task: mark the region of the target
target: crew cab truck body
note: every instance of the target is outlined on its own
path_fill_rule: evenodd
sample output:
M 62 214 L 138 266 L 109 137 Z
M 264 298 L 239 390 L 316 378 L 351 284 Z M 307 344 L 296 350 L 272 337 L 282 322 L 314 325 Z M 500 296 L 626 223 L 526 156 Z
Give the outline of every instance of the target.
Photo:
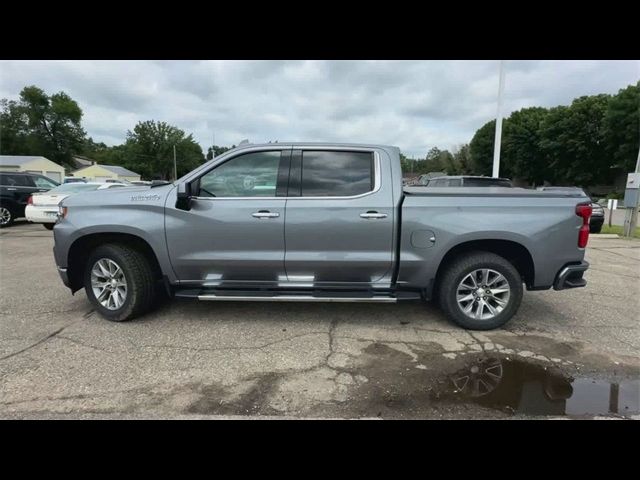
M 403 188 L 398 148 L 380 145 L 277 144 L 243 146 L 225 153 L 170 184 L 116 189 L 111 192 L 77 194 L 62 201 L 60 218 L 54 228 L 54 257 L 63 282 L 74 292 L 84 287 L 89 299 L 103 316 L 114 321 L 128 320 L 150 309 L 159 294 L 215 300 L 394 302 L 405 299 L 436 299 L 450 319 L 468 329 L 493 329 L 507 322 L 517 311 L 524 290 L 561 289 L 585 286 L 584 248 L 588 237 L 589 199 L 577 193 L 554 193 L 512 188 Z

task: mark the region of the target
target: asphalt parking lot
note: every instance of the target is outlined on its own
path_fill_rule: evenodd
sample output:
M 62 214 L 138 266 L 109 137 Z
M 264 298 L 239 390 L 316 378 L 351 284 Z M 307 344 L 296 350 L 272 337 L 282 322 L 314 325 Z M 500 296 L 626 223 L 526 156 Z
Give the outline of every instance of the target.
M 640 387 L 640 241 L 591 237 L 586 257 L 591 264 L 586 288 L 563 292 L 526 292 L 519 314 L 504 329 L 481 333 L 464 331 L 448 323 L 435 306 L 415 301 L 395 305 L 333 304 L 211 303 L 176 299 L 129 323 L 110 323 L 94 313 L 82 290 L 73 297 L 59 280 L 52 257 L 53 236 L 41 226 L 20 222 L 0 231 L 0 418 L 274 418 L 514 418 L 538 416 L 611 417 L 638 418 Z M 478 371 L 489 373 L 473 383 Z

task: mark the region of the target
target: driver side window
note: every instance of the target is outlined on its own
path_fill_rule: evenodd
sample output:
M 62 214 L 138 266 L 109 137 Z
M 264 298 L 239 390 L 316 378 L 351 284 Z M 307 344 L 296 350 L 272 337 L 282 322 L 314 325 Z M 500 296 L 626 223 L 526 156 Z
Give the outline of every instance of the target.
M 234 158 L 218 166 L 200 178 L 200 187 L 198 196 L 203 197 L 275 197 L 281 154 L 280 150 L 248 153 Z

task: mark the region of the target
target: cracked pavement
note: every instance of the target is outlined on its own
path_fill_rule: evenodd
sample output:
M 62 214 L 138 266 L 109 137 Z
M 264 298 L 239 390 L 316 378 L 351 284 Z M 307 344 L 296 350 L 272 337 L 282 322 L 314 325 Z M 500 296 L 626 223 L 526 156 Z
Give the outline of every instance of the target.
M 591 238 L 586 258 L 593 265 L 586 275 L 588 287 L 564 292 L 526 292 L 518 315 L 503 329 L 486 332 L 469 332 L 449 324 L 434 305 L 412 302 L 389 305 L 357 304 L 294 304 L 209 302 L 175 299 L 139 319 L 121 324 L 108 322 L 93 311 L 82 290 L 73 297 L 58 278 L 52 255 L 53 235 L 40 226 L 21 222 L 0 232 L 0 418 L 122 418 L 129 417 L 206 418 L 213 416 L 360 418 L 504 418 L 511 414 L 474 404 L 438 400 L 449 375 L 473 358 L 487 356 L 521 360 L 560 371 L 567 377 L 623 380 L 640 378 L 640 241 Z

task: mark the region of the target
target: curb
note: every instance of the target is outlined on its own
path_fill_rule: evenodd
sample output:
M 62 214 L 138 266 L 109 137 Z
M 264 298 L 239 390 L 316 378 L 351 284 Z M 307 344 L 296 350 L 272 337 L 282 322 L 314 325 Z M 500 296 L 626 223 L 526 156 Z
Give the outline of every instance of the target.
M 596 239 L 616 239 L 621 237 L 617 234 L 591 234 L 590 237 Z

